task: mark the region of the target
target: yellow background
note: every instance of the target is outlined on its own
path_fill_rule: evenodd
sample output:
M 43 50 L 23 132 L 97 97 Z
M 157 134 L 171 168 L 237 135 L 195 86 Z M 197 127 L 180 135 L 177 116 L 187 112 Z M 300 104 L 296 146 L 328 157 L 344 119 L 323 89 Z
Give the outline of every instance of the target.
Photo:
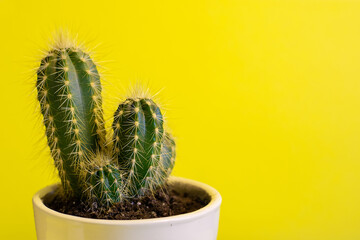
M 172 1 L 10 1 L 0 0 L 0 44 L 1 112 L 0 149 L 1 155 L 0 192 L 0 239 L 35 239 L 31 197 L 40 188 L 57 181 L 42 136 L 41 122 L 35 112 L 35 96 L 31 92 L 35 79 L 31 68 L 37 65 L 41 55 L 38 50 L 45 48 L 52 31 L 59 27 L 69 28 L 92 46 L 102 43 L 96 50 L 97 59 L 103 62 L 106 80 L 104 96 L 107 116 L 110 117 L 118 101 L 130 84 L 137 81 L 145 82 L 155 91 L 164 88 L 160 94 L 161 101 L 166 109 L 169 124 L 177 138 L 178 154 L 174 175 L 195 179 L 212 185 L 221 192 L 223 199 L 219 232 L 219 239 L 274 240 L 360 240 L 360 8 L 360 1 L 331 0 L 265 1 L 190 0 Z

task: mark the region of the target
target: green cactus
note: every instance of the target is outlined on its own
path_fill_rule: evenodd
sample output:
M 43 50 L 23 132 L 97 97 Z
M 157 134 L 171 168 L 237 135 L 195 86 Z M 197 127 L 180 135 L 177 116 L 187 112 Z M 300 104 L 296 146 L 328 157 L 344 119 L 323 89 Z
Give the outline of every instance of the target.
M 114 121 L 112 125 L 113 135 L 107 141 L 103 116 L 100 78 L 96 66 L 88 54 L 71 42 L 64 40 L 61 35 L 60 40 L 52 50 L 42 59 L 37 74 L 37 81 L 36 86 L 48 144 L 60 177 L 64 191 L 68 197 L 75 197 L 85 201 L 89 204 L 96 202 L 103 206 L 110 206 L 127 198 L 141 196 L 148 192 L 152 192 L 157 188 L 163 185 L 174 167 L 175 155 L 175 143 L 171 135 L 164 130 L 163 119 L 160 109 L 155 102 L 148 97 L 139 97 L 129 98 L 120 104 L 114 115 Z
M 39 100 L 49 146 L 63 184 L 65 191 L 79 197 L 82 193 L 79 170 L 87 161 L 89 155 L 95 151 L 99 146 L 103 145 L 105 138 L 105 133 L 103 123 L 102 111 L 101 86 L 97 69 L 95 65 L 89 56 L 81 50 L 75 47 L 67 48 L 56 48 L 50 51 L 46 57 L 41 61 L 41 65 L 38 71 L 37 83 L 38 99 Z
M 114 151 L 117 155 L 119 166 L 127 173 L 125 183 L 130 195 L 142 195 L 148 190 L 152 190 L 158 185 L 156 179 L 158 176 L 160 157 L 164 131 L 163 126 L 163 117 L 159 108 L 151 99 L 145 98 L 129 98 L 120 104 L 114 115 L 114 121 L 112 126 L 114 131 L 113 139 L 114 143 Z

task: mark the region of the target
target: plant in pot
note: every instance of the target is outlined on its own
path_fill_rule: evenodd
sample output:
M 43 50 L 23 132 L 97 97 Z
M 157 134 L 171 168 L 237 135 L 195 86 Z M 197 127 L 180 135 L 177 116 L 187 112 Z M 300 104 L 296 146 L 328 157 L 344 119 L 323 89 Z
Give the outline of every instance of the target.
M 58 40 L 41 61 L 37 74 L 36 86 L 48 145 L 62 183 L 46 187 L 34 195 L 33 202 L 37 236 L 39 240 L 74 239 L 79 240 L 106 239 L 167 239 L 216 239 L 221 199 L 219 193 L 208 185 L 191 180 L 169 176 L 175 164 L 175 142 L 172 136 L 164 126 L 164 120 L 159 106 L 147 94 L 135 94 L 119 104 L 114 116 L 111 131 L 105 131 L 103 114 L 100 77 L 96 65 L 83 49 L 61 35 Z

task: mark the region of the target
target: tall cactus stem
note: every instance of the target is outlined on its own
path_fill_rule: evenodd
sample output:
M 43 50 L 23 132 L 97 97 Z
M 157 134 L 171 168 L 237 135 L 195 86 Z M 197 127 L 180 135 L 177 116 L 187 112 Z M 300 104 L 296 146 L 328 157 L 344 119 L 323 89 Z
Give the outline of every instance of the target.
M 38 98 L 43 116 L 43 121 L 46 128 L 46 133 L 49 146 L 65 190 L 67 192 L 80 197 L 82 190 L 80 180 L 81 175 L 79 169 L 84 165 L 87 158 L 95 149 L 103 144 L 105 136 L 102 113 L 101 87 L 98 72 L 95 65 L 88 54 L 76 47 L 71 47 L 67 48 L 56 48 L 50 51 L 46 57 L 42 60 L 38 72 L 37 82 Z

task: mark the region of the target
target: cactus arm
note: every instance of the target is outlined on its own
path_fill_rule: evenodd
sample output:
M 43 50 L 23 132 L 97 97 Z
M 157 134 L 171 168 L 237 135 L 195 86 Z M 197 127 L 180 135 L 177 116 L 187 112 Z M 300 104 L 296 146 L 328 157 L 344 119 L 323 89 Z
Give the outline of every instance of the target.
M 120 104 L 114 115 L 114 121 L 113 125 L 114 133 L 113 137 L 115 152 L 118 152 L 118 161 L 121 168 L 128 172 L 126 184 L 130 195 L 140 195 L 144 194 L 146 190 L 153 190 L 155 178 L 156 170 L 158 166 L 160 158 L 161 145 L 163 136 L 163 118 L 160 110 L 156 104 L 150 99 L 139 98 L 135 99 L 127 99 L 124 103 Z

